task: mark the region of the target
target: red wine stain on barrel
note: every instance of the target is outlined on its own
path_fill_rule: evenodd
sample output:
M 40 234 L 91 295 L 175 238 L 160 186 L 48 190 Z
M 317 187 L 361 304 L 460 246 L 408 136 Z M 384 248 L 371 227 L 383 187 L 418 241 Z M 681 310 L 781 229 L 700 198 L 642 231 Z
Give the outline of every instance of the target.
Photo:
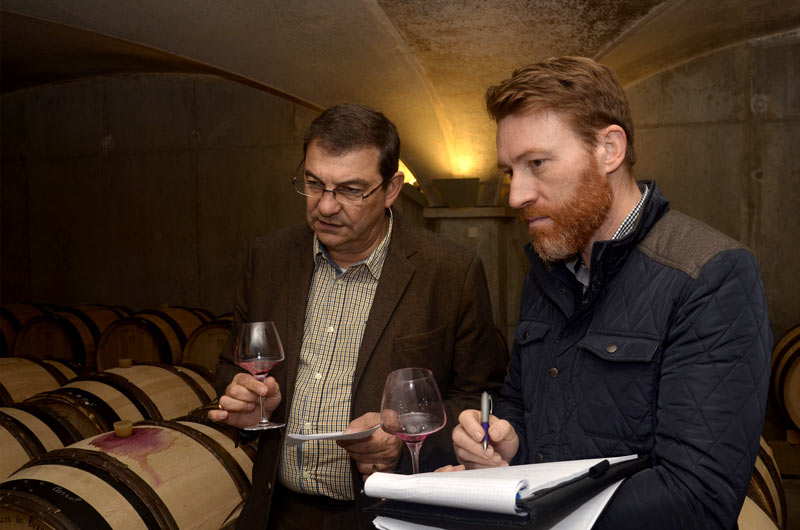
M 117 437 L 113 431 L 100 436 L 89 443 L 111 455 L 121 456 L 130 458 L 138 462 L 144 472 L 148 474 L 153 486 L 159 486 L 162 482 L 156 471 L 150 465 L 147 459 L 150 455 L 157 453 L 169 448 L 175 442 L 166 430 L 154 427 L 134 427 L 132 436 L 126 437 Z

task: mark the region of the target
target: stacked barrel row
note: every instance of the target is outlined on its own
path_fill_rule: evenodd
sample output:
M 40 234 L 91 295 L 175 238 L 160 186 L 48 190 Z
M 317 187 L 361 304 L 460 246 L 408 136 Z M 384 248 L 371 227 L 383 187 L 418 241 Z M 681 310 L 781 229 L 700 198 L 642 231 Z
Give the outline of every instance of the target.
M 762 436 L 760 443 L 754 471 L 749 481 L 747 495 L 738 519 L 738 527 L 742 530 L 758 530 L 785 529 L 787 520 L 787 503 L 779 469 L 771 448 Z
M 133 365 L 123 362 L 123 366 L 101 372 L 68 378 L 63 371 L 55 368 L 57 362 L 19 357 L 0 357 L 0 387 L 4 388 L 4 402 L 0 404 L 0 438 L 5 451 L 0 454 L 0 478 L 4 478 L 27 460 L 55 447 L 60 447 L 113 429 L 113 425 L 120 420 L 140 421 L 175 419 L 200 410 L 215 398 L 210 374 L 192 367 L 147 363 Z
M 250 490 L 254 455 L 248 446 L 237 446 L 229 432 L 211 422 L 189 418 L 173 421 L 142 420 L 129 427 L 129 434 L 104 433 L 43 454 L 22 467 L 0 483 L 0 519 L 4 524 L 3 528 L 96 529 L 182 529 L 214 530 L 232 527 Z
M 17 333 L 25 323 L 32 318 L 50 313 L 56 310 L 55 306 L 43 304 L 23 303 L 17 304 L 10 304 L 6 306 L 0 306 L 0 356 L 5 356 L 13 353 Z
M 779 469 L 770 447 L 762 440 L 755 470 L 750 482 L 748 494 L 739 521 L 739 527 L 743 529 L 786 529 L 787 506 Z M 770 391 L 776 405 L 779 416 L 789 426 L 787 433 L 796 432 L 800 427 L 800 325 L 797 325 L 784 334 L 776 343 L 772 351 L 770 373 L 771 378 Z M 793 451 L 798 450 L 788 433 L 786 442 L 779 440 L 773 442 L 779 444 L 789 444 Z
M 207 310 L 177 306 L 166 306 L 134 312 L 125 307 L 96 304 L 86 304 L 65 308 L 39 304 L 8 304 L 0 308 L 0 356 L 13 355 L 47 359 L 56 359 L 73 364 L 82 374 L 118 366 L 119 359 L 126 358 L 142 362 L 158 362 L 170 364 L 190 363 L 200 365 L 213 372 L 219 352 L 229 333 L 231 318 L 224 315 L 217 318 Z
M 10 396 L 24 397 L 24 401 L 0 407 L 0 501 L 0 519 L 11 528 L 220 528 L 235 520 L 236 513 L 249 491 L 254 453 L 247 447 L 236 447 L 233 431 L 203 419 L 205 406 L 215 397 L 209 374 L 189 367 L 150 363 L 130 365 L 124 361 L 120 367 L 76 377 L 59 386 L 65 376 L 49 362 L 28 358 L 0 357 L 0 375 L 4 379 L 45 382 L 39 387 L 56 387 L 31 395 L 25 385 L 6 384 Z M 117 436 L 112 427 L 133 422 L 130 436 Z
M 63 350 L 48 347 L 70 334 L 74 340 L 76 326 L 54 326 L 51 321 L 68 319 L 63 316 L 35 325 L 31 321 L 63 310 L 34 315 L 16 329 L 15 345 L 35 343 L 24 338 L 37 329 L 51 338 L 36 339 L 42 348 L 33 356 L 0 357 L 0 495 L 0 519 L 6 528 L 223 528 L 233 523 L 249 490 L 253 456 L 249 447 L 235 445 L 233 431 L 203 419 L 207 405 L 214 397 L 210 369 L 196 364 L 185 365 L 148 362 L 166 360 L 180 362 L 191 338 L 208 351 L 204 365 L 213 366 L 230 322 L 213 324 L 212 315 L 204 315 L 193 329 L 188 315 L 197 313 L 187 308 L 161 308 L 96 324 L 102 331 L 91 356 L 91 342 L 81 339 L 83 350 L 74 348 L 75 340 Z M 130 436 L 116 435 L 113 426 L 133 421 Z M 182 318 L 181 334 L 156 314 L 161 312 L 175 323 Z M 212 341 L 193 334 L 205 325 L 211 331 Z M 108 354 L 103 357 L 102 336 L 109 336 Z M 83 367 L 75 350 L 87 353 Z M 96 371 L 86 370 L 93 356 Z M 51 355 L 62 359 L 42 359 Z
M 773 349 L 771 363 L 771 387 L 780 411 L 800 430 L 800 324 L 791 329 L 778 340 Z

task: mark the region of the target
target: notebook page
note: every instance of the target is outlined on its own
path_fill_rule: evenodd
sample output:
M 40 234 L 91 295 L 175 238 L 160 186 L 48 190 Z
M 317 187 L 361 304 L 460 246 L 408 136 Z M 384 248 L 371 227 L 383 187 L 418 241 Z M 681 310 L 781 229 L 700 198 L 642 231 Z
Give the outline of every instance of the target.
M 623 481 L 621 479 L 593 497 L 555 524 L 548 530 L 590 530 L 617 489 Z
M 581 475 L 604 458 L 589 459 L 491 468 L 474 470 L 406 475 L 386 473 L 374 473 L 366 481 L 364 491 L 369 497 L 382 498 L 508 514 L 518 514 L 516 503 L 517 496 L 524 496 L 541 489 L 553 486 Z M 636 458 L 636 455 L 607 458 L 610 464 Z
M 387 473 L 375 473 L 370 476 L 365 484 L 364 490 L 368 496 L 378 498 L 388 498 L 410 502 L 487 511 L 499 513 L 516 514 L 516 503 L 517 493 L 526 487 L 524 479 L 487 476 L 478 480 L 471 476 L 463 476 L 468 472 L 452 472 L 450 473 L 424 473 L 416 475 L 398 475 Z
M 521 465 L 495 469 L 505 469 L 506 476 L 519 476 L 527 479 L 529 491 L 524 493 L 530 494 L 541 489 L 548 488 L 577 477 L 585 473 L 591 467 L 604 460 L 608 460 L 611 465 L 621 462 L 635 459 L 638 455 L 627 455 L 617 457 L 599 458 Z M 471 473 L 485 470 L 467 471 Z
M 593 526 L 605 506 L 622 481 L 618 481 L 604 490 L 580 506 L 553 525 L 547 530 L 590 530 Z M 400 520 L 384 516 L 379 516 L 374 519 L 373 524 L 378 530 L 440 530 L 441 527 L 424 525 Z

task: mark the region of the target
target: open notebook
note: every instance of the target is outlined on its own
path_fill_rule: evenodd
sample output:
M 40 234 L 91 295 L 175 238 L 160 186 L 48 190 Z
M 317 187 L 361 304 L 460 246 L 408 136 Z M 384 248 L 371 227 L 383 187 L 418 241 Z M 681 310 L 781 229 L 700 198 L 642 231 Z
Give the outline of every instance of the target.
M 399 513 L 415 511 L 414 506 L 429 505 L 444 507 L 442 513 L 428 512 L 450 520 L 453 513 L 462 514 L 464 521 L 468 521 L 471 514 L 493 513 L 509 521 L 525 518 L 532 523 L 536 520 L 537 501 L 550 504 L 545 509 L 548 513 L 562 505 L 574 504 L 553 528 L 591 528 L 623 478 L 620 472 L 626 466 L 625 476 L 640 468 L 636 454 L 605 459 L 601 458 L 440 473 L 426 473 L 415 475 L 402 475 L 379 473 L 372 474 L 365 483 L 364 492 L 371 497 L 388 499 L 387 503 L 393 507 L 401 500 Z M 608 481 L 587 490 L 583 485 L 590 470 L 599 469 L 611 469 Z M 375 523 L 380 528 L 404 528 L 398 520 L 393 527 L 390 511 L 378 512 L 380 516 Z M 580 494 L 580 501 L 575 503 L 571 497 Z M 437 528 L 434 520 L 429 527 Z

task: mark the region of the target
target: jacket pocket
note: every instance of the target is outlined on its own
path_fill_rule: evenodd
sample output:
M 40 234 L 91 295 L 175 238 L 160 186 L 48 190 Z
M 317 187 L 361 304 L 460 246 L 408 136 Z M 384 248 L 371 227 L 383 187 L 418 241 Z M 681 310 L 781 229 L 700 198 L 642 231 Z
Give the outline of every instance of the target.
M 649 338 L 620 336 L 616 334 L 594 333 L 587 336 L 579 343 L 579 347 L 606 361 L 623 363 L 638 362 L 650 362 L 660 345 L 660 341 Z
M 660 341 L 656 338 L 607 333 L 590 333 L 578 345 L 579 364 L 576 381 L 578 385 L 574 392 L 580 424 L 585 433 L 595 435 L 614 441 L 642 442 L 652 436 L 654 427 L 657 387 L 657 361 L 656 354 L 660 348 Z
M 396 369 L 408 367 L 420 367 L 430 369 L 437 374 L 444 369 L 449 369 L 450 363 L 450 354 L 444 351 L 448 326 L 444 325 L 427 332 L 399 337 L 395 337 L 392 358 L 392 369 Z
M 547 333 L 551 328 L 551 324 L 538 321 L 523 320 L 519 324 L 515 331 L 515 339 L 519 346 L 523 347 L 531 343 L 539 341 L 544 338 Z

